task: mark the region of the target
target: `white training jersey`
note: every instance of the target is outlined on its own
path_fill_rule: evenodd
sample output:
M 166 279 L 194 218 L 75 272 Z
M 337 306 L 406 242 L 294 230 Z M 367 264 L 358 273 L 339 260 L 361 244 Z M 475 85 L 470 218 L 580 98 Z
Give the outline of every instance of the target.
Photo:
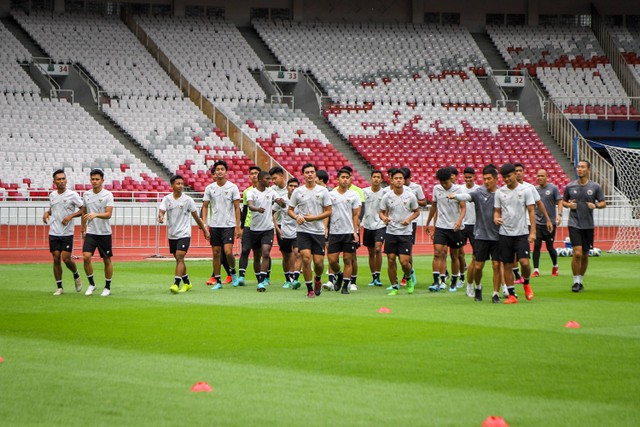
M 403 193 L 397 196 L 394 191 L 387 191 L 381 202 L 380 209 L 386 211 L 387 215 L 390 219 L 386 229 L 386 234 L 397 235 L 412 235 L 413 228 L 410 222 L 407 226 L 401 224 L 401 222 L 412 215 L 413 211 L 418 208 L 417 198 L 407 187 L 403 187 Z
M 365 211 L 363 216 L 361 225 L 366 229 L 371 230 L 377 230 L 385 227 L 385 225 L 380 218 L 379 215 L 381 201 L 385 193 L 381 187 L 377 192 L 372 191 L 372 187 L 368 187 L 363 190 L 365 201 Z
M 280 213 L 282 217 L 282 222 L 280 223 L 281 237 L 285 239 L 295 239 L 297 236 L 297 223 L 296 219 L 289 216 L 287 212 L 289 201 L 288 195 L 284 195 L 283 199 L 285 203 L 285 207 L 284 208 L 275 203 L 273 209 L 275 213 Z M 294 211 L 298 214 L 297 210 Z
M 114 203 L 113 193 L 103 188 L 99 193 L 96 193 L 92 190 L 88 191 L 83 194 L 83 203 L 87 213 L 104 213 L 109 206 L 113 207 Z M 95 218 L 87 223 L 86 233 L 96 235 L 108 235 L 112 234 L 109 219 Z
M 167 195 L 162 199 L 159 209 L 166 212 L 166 221 L 168 229 L 167 234 L 169 239 L 178 239 L 191 237 L 192 233 L 191 226 L 191 222 L 192 212 L 197 210 L 195 202 L 190 196 L 183 194 L 177 199 L 175 199 L 173 193 Z
M 500 227 L 498 234 L 508 236 L 514 236 L 529 235 L 529 229 L 528 222 L 526 219 L 528 216 L 528 207 L 535 204 L 531 191 L 526 187 L 519 184 L 512 190 L 505 186 L 499 188 L 496 192 L 494 203 L 494 208 L 501 209 L 503 223 Z
M 475 207 L 473 201 L 467 202 L 466 213 L 463 222 L 466 225 L 475 225 L 476 221 L 476 214 Z M 475 183 L 470 189 L 465 185 L 461 186 L 463 192 L 470 193 L 481 187 Z
M 279 198 L 278 194 L 271 188 L 265 188 L 263 192 L 254 187 L 247 193 L 247 201 L 253 201 L 253 205 L 257 208 L 264 208 L 264 213 L 260 213 L 255 211 L 252 211 L 250 230 L 255 231 L 265 231 L 274 229 L 273 216 L 273 206 L 275 199 Z
M 49 221 L 50 226 L 49 235 L 54 236 L 70 236 L 74 234 L 74 222 L 73 220 L 65 225 L 62 224 L 63 219 L 68 216 L 77 212 L 79 208 L 83 205 L 83 201 L 77 192 L 67 189 L 61 195 L 56 191 L 50 193 L 49 197 L 50 209 L 51 213 Z
M 410 182 L 408 187 L 411 192 L 415 195 L 417 200 L 420 201 L 426 199 L 422 186 L 414 182 Z M 413 223 L 417 223 L 419 217 L 418 217 L 411 222 Z
M 529 191 L 530 191 L 536 205 L 538 201 L 541 200 L 541 197 L 537 190 L 535 186 L 525 181 L 523 181 L 523 182 L 519 184 L 525 187 Z M 527 225 L 531 225 L 529 216 L 527 215 L 526 217 Z
M 209 227 L 216 228 L 227 228 L 236 226 L 236 215 L 234 201 L 240 200 L 240 194 L 238 186 L 228 181 L 222 187 L 215 182 L 206 187 L 204 194 L 203 201 L 209 202 L 209 210 L 207 220 Z
M 292 193 L 289 206 L 297 208 L 301 215 L 306 215 L 317 216 L 322 214 L 325 206 L 331 206 L 331 200 L 327 189 L 319 185 L 315 185 L 311 190 L 304 186 L 299 187 Z M 303 232 L 313 234 L 325 235 L 325 229 L 323 220 L 306 222 L 298 225 L 298 232 Z
M 277 193 L 277 198 L 287 199 L 288 201 L 288 189 L 286 185 L 285 186 L 281 188 L 274 184 L 270 187 Z M 279 225 L 281 224 L 283 219 L 283 215 L 286 215 L 286 212 L 281 211 L 283 210 L 278 210 L 276 218 L 276 220 Z
M 330 234 L 352 234 L 355 232 L 353 220 L 353 210 L 361 206 L 360 196 L 355 190 L 348 190 L 343 194 L 339 193 L 338 188 L 336 188 L 330 192 L 332 208 L 332 213 L 330 219 L 330 223 L 329 230 Z
M 454 199 L 448 199 L 448 194 L 463 194 L 464 192 L 459 184 L 454 184 L 446 191 L 440 183 L 433 187 L 433 197 L 432 201 L 437 204 L 437 217 L 435 227 L 445 229 L 453 230 L 455 224 L 458 220 L 460 216 L 460 202 Z M 464 221 L 461 226 L 461 229 L 464 228 Z

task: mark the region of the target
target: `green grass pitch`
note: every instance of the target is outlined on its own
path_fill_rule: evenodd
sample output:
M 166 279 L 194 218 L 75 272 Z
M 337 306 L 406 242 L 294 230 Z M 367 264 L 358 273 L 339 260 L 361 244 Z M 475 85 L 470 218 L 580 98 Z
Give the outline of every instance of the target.
M 384 288 L 367 288 L 370 277 L 366 259 L 360 258 L 359 290 L 349 295 L 325 292 L 313 301 L 306 298 L 303 290 L 283 290 L 280 260 L 274 260 L 273 283 L 266 293 L 255 292 L 255 280 L 248 280 L 248 286 L 212 292 L 204 283 L 210 272 L 210 261 L 186 261 L 195 288 L 187 294 L 171 295 L 168 290 L 173 276 L 174 262 L 116 262 L 111 297 L 87 296 L 75 292 L 70 273 L 65 269 L 65 295 L 52 297 L 55 287 L 50 264 L 0 265 L 0 392 L 0 424 L 6 426 L 44 425 L 77 426 L 99 425 L 342 426 L 478 426 L 490 415 L 500 415 L 512 426 L 640 426 L 640 257 L 608 254 L 591 260 L 583 294 L 572 294 L 569 258 L 560 258 L 560 277 L 550 277 L 549 259 L 543 254 L 543 276 L 532 280 L 536 299 L 510 306 L 490 304 L 489 267 L 485 268 L 484 302 L 476 303 L 461 292 L 429 294 L 431 257 L 416 257 L 418 287 L 414 295 L 387 296 Z M 214 387 L 211 393 L 193 393 L 189 388 L 200 380 Z M 96 263 L 96 276 L 102 289 L 102 263 Z M 580 322 L 581 329 L 565 329 L 569 320 Z M 392 313 L 377 313 L 385 305 Z

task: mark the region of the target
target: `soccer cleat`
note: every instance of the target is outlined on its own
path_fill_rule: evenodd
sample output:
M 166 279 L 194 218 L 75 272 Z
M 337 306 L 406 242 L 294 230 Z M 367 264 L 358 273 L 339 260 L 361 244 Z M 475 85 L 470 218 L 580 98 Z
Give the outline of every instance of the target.
M 349 290 L 347 286 L 343 286 L 341 290 L 341 294 L 349 294 Z
M 86 296 L 91 296 L 96 289 L 96 286 L 94 285 L 90 285 L 85 293 Z
M 482 290 L 480 289 L 475 289 L 474 294 L 474 301 L 479 302 L 483 301 L 482 300 Z
M 533 299 L 534 295 L 530 285 L 524 285 L 525 297 L 528 301 L 531 301 Z
M 349 290 L 352 292 L 354 292 L 358 290 L 356 285 L 352 283 L 351 285 L 350 283 Z
M 533 275 L 532 273 L 532 277 L 539 277 L 540 275 L 538 270 L 534 270 Z
M 574 284 L 572 287 L 572 292 L 579 293 L 577 292 L 582 292 L 584 288 L 582 284 L 580 283 L 574 283 Z
M 457 290 L 457 286 L 455 285 L 453 285 L 449 287 L 449 292 L 456 292 Z
M 514 304 L 518 303 L 518 301 L 517 297 L 513 295 L 509 295 L 505 301 L 504 300 L 504 304 Z
M 414 286 L 414 288 L 417 283 L 417 277 L 415 271 L 415 269 L 412 269 L 411 274 L 411 279 L 413 283 Z
M 180 290 L 179 291 L 180 293 L 184 293 L 187 292 L 192 289 L 193 285 L 189 283 L 190 284 L 183 283 L 183 284 Z
M 502 293 L 504 298 L 507 298 L 509 295 L 508 289 L 506 284 L 502 284 L 501 289 L 502 287 Z
M 392 290 L 387 294 L 390 296 L 394 296 L 398 295 L 398 289 L 396 288 L 392 288 Z
M 223 288 L 222 284 L 220 283 L 216 283 L 212 288 L 213 291 L 219 290 Z
M 469 297 L 474 297 L 474 293 L 473 284 L 469 283 L 467 283 L 466 288 L 466 295 Z
M 321 287 L 327 291 L 331 291 L 334 290 L 334 285 L 331 281 L 327 281 L 327 282 L 321 285 Z
M 58 296 L 63 295 L 64 291 L 63 292 L 63 288 L 57 288 L 57 289 L 53 294 L 54 296 Z
M 291 282 L 287 281 L 282 285 L 282 288 L 286 289 L 290 289 L 291 287 Z
M 558 268 L 557 266 L 552 268 L 552 273 L 550 274 L 554 277 L 557 277 L 558 275 L 559 266 Z
M 309 298 L 315 298 L 315 293 L 312 289 L 312 291 L 308 291 L 307 296 Z
M 514 281 L 514 284 L 524 284 L 524 278 L 522 275 L 520 278 Z
M 110 293 L 111 293 L 109 288 L 104 288 L 101 294 L 101 297 L 106 297 L 110 295 Z
M 292 284 L 291 289 L 296 290 L 300 288 L 301 287 L 301 283 L 297 280 L 294 280 Z
M 217 280 L 216 282 L 215 276 L 214 278 L 213 276 L 208 279 L 210 280 L 207 280 L 206 284 L 207 286 L 211 286 L 215 284 L 216 284 Z
M 239 276 L 238 279 L 238 286 L 245 286 L 245 277 L 243 276 Z
M 170 286 L 170 292 L 174 294 L 177 294 L 179 292 L 179 288 L 177 284 L 176 285 L 175 283 Z
M 407 293 L 409 294 L 413 294 L 414 290 L 415 290 L 415 286 L 413 280 L 410 278 L 411 279 L 407 280 Z
M 439 286 L 439 290 L 443 290 L 447 289 L 447 285 L 446 282 L 441 282 Z
M 428 288 L 430 292 L 439 292 L 440 290 L 440 285 L 436 283 L 432 284 L 434 285 L 429 286 L 429 288 Z
M 240 286 L 240 282 L 238 276 L 234 274 L 235 275 L 230 276 L 231 278 L 231 282 L 233 287 L 237 287 Z M 229 283 L 230 282 L 225 280 L 224 284 L 225 283 Z
M 224 281 L 223 280 L 223 284 L 228 284 L 233 282 L 233 277 L 232 275 L 228 275 Z
M 320 281 L 316 281 L 314 284 L 314 289 L 313 291 L 316 296 L 318 296 L 321 294 L 322 290 L 322 286 Z
M 499 296 L 494 294 L 492 297 L 492 303 L 496 304 L 500 303 L 500 299 Z
M 405 287 L 406 285 L 406 279 L 404 278 L 402 278 L 400 283 L 400 287 L 401 286 Z
M 269 277 L 265 277 L 265 278 L 262 282 L 265 287 L 270 285 L 270 279 Z
M 380 280 L 376 280 L 374 286 L 382 287 L 383 285 L 381 281 Z
M 257 291 L 260 292 L 264 292 L 266 291 L 266 287 L 264 283 L 259 283 L 257 286 Z
M 457 283 L 456 286 L 458 289 L 462 288 L 464 283 L 463 282 L 461 278 Z
M 79 278 L 74 279 L 75 283 L 75 286 L 76 292 L 80 292 L 82 291 L 82 287 L 83 285 L 81 277 L 77 277 Z
M 391 290 L 395 288 L 393 287 L 395 286 L 391 285 L 385 289 L 388 291 L 392 291 Z
M 376 286 L 376 282 L 377 281 L 373 280 L 366 286 L 371 287 Z

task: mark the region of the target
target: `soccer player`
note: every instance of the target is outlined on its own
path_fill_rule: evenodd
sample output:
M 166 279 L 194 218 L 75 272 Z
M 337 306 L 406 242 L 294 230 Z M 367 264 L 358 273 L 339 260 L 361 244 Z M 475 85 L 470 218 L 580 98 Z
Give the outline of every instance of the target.
M 422 186 L 418 184 L 411 181 L 411 170 L 407 167 L 400 168 L 405 176 L 405 186 L 415 195 L 418 202 L 419 207 L 425 207 L 427 203 Z M 412 222 L 412 242 L 414 246 L 416 243 L 416 239 L 418 216 Z M 411 276 L 413 283 L 414 288 L 417 284 L 417 279 L 414 268 L 411 272 Z M 411 263 L 413 267 L 413 259 L 411 259 Z
M 45 224 L 50 222 L 49 237 L 49 248 L 53 258 L 53 271 L 57 289 L 53 295 L 58 296 L 63 294 L 62 267 L 62 261 L 72 273 L 74 278 L 76 291 L 81 293 L 82 287 L 82 281 L 75 263 L 71 256 L 73 250 L 74 230 L 74 218 L 81 216 L 82 200 L 77 192 L 67 189 L 67 179 L 64 170 L 58 168 L 53 174 L 53 183 L 57 190 L 49 194 L 49 208 L 44 212 L 42 220 Z
M 298 246 L 302 261 L 302 268 L 307 290 L 307 297 L 312 298 L 321 294 L 321 277 L 324 267 L 325 241 L 325 232 L 324 219 L 331 216 L 331 200 L 326 188 L 316 184 L 316 166 L 311 163 L 305 163 L 302 168 L 302 173 L 306 184 L 298 188 L 291 195 L 287 212 L 290 217 L 295 218 L 298 225 L 297 234 Z M 313 260 L 313 271 L 311 264 Z
M 270 280 L 268 276 L 268 272 L 270 268 L 271 262 L 270 252 L 273 244 L 274 234 L 273 209 L 273 204 L 279 199 L 281 203 L 285 203 L 270 186 L 271 176 L 267 171 L 262 171 L 258 174 L 256 186 L 247 195 L 247 204 L 248 208 L 252 213 L 250 228 L 251 240 L 251 245 L 254 255 L 254 265 L 259 265 L 256 275 L 258 283 L 257 288 L 257 292 L 265 292 Z
M 352 183 L 353 177 L 353 169 L 350 165 L 345 165 L 340 169 L 346 169 L 351 175 L 350 179 L 350 184 L 349 189 L 355 191 L 358 195 L 360 199 L 361 205 L 359 212 L 359 220 L 361 223 L 365 208 L 365 202 L 363 190 L 359 187 Z M 357 256 L 354 255 L 352 265 L 352 273 L 350 285 L 349 290 L 353 291 L 357 291 L 357 281 L 358 269 Z M 358 232 L 358 240 L 356 243 L 356 252 L 360 245 L 360 240 L 359 229 Z
M 369 259 L 369 265 L 372 276 L 372 280 L 368 286 L 382 286 L 380 275 L 382 263 L 382 248 L 385 240 L 386 228 L 379 215 L 380 205 L 384 192 L 381 186 L 383 179 L 383 173 L 379 170 L 374 170 L 371 174 L 371 186 L 363 190 L 365 201 L 364 215 L 362 219 L 363 233 L 363 245 L 368 249 Z
M 514 164 L 506 163 L 500 169 L 505 185 L 499 188 L 496 193 L 494 203 L 494 223 L 499 226 L 499 247 L 500 259 L 503 264 L 504 276 L 508 292 L 508 296 L 504 304 L 516 304 L 518 300 L 515 294 L 513 268 L 515 263 L 519 261 L 522 268 L 522 274 L 524 278 L 524 287 L 526 299 L 531 300 L 534 295 L 529 283 L 530 271 L 529 259 L 530 243 L 534 242 L 536 237 L 535 227 L 528 227 L 526 218 L 528 217 L 531 224 L 535 223 L 535 214 L 534 207 L 535 203 L 532 192 L 526 187 L 518 183 L 516 176 L 516 170 Z
M 560 225 L 562 220 L 562 197 L 558 187 L 548 181 L 548 175 L 545 169 L 540 169 L 537 173 L 537 178 L 538 186 L 535 187 L 546 210 L 549 217 L 553 224 L 553 228 L 550 232 L 546 226 L 545 218 L 536 205 L 536 240 L 534 244 L 533 259 L 534 269 L 532 277 L 539 277 L 540 250 L 543 242 L 545 242 L 546 247 L 553 264 L 552 271 L 552 276 L 558 276 L 557 254 L 554 247 L 554 243 L 556 232 L 556 227 Z
M 380 218 L 386 226 L 386 238 L 384 248 L 388 261 L 388 275 L 392 288 L 388 295 L 396 296 L 399 291 L 396 258 L 399 258 L 408 294 L 413 294 L 415 285 L 411 277 L 412 268 L 411 257 L 413 244 L 412 233 L 412 221 L 419 216 L 419 206 L 416 196 L 404 186 L 406 177 L 402 169 L 396 169 L 392 172 L 391 191 L 386 192 L 381 201 L 379 214 Z
M 564 191 L 563 206 L 570 209 L 568 225 L 570 238 L 573 249 L 572 263 L 573 281 L 572 292 L 582 292 L 584 288 L 582 281 L 588 266 L 589 250 L 593 248 L 594 236 L 594 224 L 593 213 L 594 209 L 603 209 L 607 206 L 601 186 L 590 179 L 590 162 L 581 159 L 576 168 L 578 179 L 568 184 Z
M 241 226 L 242 230 L 241 251 L 239 262 L 239 286 L 244 286 L 245 284 L 246 269 L 248 265 L 248 261 L 251 250 L 251 235 L 250 226 L 253 213 L 248 208 L 247 195 L 257 184 L 258 174 L 262 171 L 260 167 L 254 165 L 249 167 L 249 174 L 251 185 L 244 190 L 242 194 L 242 199 Z M 259 257 L 254 251 L 254 272 L 256 275 L 260 272 Z
M 217 160 L 212 167 L 212 171 L 215 181 L 206 187 L 203 198 L 202 221 L 209 226 L 210 242 L 212 249 L 212 261 L 216 283 L 211 290 L 218 290 L 223 288 L 220 277 L 221 257 L 225 256 L 229 264 L 232 278 L 232 286 L 238 286 L 239 284 L 235 269 L 235 260 L 233 254 L 234 239 L 240 238 L 241 234 L 240 223 L 240 210 L 239 206 L 240 196 L 238 186 L 227 180 L 228 164 L 223 160 Z
M 104 180 L 104 173 L 102 169 L 95 168 L 90 171 L 90 179 L 93 190 L 83 193 L 83 199 L 81 227 L 83 241 L 83 253 L 84 269 L 90 285 L 84 295 L 91 296 L 96 289 L 93 273 L 94 273 L 91 257 L 97 248 L 104 264 L 105 287 L 100 295 L 104 297 L 109 296 L 113 272 L 112 257 L 112 233 L 109 221 L 112 216 L 114 202 L 113 193 L 103 188 Z
M 190 246 L 192 232 L 189 214 L 194 219 L 198 226 L 203 232 L 206 239 L 209 240 L 209 232 L 205 224 L 200 218 L 194 201 L 190 196 L 183 194 L 184 186 L 184 178 L 179 175 L 173 175 L 170 179 L 170 183 L 172 187 L 172 193 L 164 196 L 159 207 L 158 220 L 160 224 L 164 224 L 166 214 L 168 229 L 167 233 L 169 242 L 170 253 L 174 256 L 176 262 L 174 282 L 170 287 L 170 291 L 175 294 L 179 292 L 183 293 L 188 291 L 192 288 L 185 263 L 185 257 Z M 180 287 L 181 280 L 184 284 Z
M 276 203 L 274 206 L 274 223 L 279 242 L 280 250 L 283 256 L 283 267 L 286 281 L 282 288 L 287 288 L 298 289 L 301 285 L 299 281 L 300 271 L 300 257 L 297 242 L 297 223 L 295 219 L 284 213 L 279 224 L 277 220 L 277 215 L 279 212 L 286 212 L 291 196 L 294 190 L 299 187 L 300 181 L 296 178 L 292 178 L 287 181 L 287 194 L 283 199 L 285 208 Z
M 426 233 L 432 235 L 434 248 L 433 271 L 434 283 L 428 288 L 432 292 L 439 292 L 441 283 L 445 280 L 446 263 L 448 248 L 451 252 L 452 276 L 449 292 L 457 291 L 457 283 L 460 271 L 460 261 L 459 250 L 463 244 L 462 228 L 465 227 L 463 223 L 466 212 L 466 203 L 462 201 L 450 200 L 447 195 L 463 193 L 463 191 L 459 185 L 452 183 L 450 167 L 440 168 L 436 173 L 436 179 L 441 183 L 434 187 L 431 207 L 426 224 Z M 435 229 L 432 233 L 430 223 L 436 215 Z
M 332 211 L 330 218 L 330 226 L 328 232 L 328 260 L 332 272 L 328 275 L 335 291 L 342 289 L 342 294 L 349 294 L 355 254 L 359 240 L 359 220 L 361 204 L 359 194 L 355 191 L 350 189 L 352 174 L 348 169 L 343 168 L 338 171 L 338 186 L 330 192 Z M 340 271 L 339 254 L 343 253 L 344 272 Z
M 501 282 L 501 274 L 498 248 L 499 230 L 493 220 L 495 191 L 496 193 L 498 173 L 494 165 L 488 165 L 482 170 L 484 186 L 480 186 L 468 193 L 451 194 L 447 197 L 471 203 L 475 213 L 475 219 L 472 267 L 468 270 L 473 272 L 473 278 L 470 273 L 468 278 L 474 281 L 473 297 L 475 301 L 482 302 L 482 282 L 484 263 L 491 258 L 493 273 L 493 286 L 492 303 L 500 303 L 499 293 Z
M 475 275 L 474 270 L 475 266 L 473 258 L 473 252 L 476 216 L 474 201 L 466 201 L 471 204 L 467 206 L 466 213 L 464 220 L 464 228 L 462 229 L 463 245 L 460 249 L 459 253 L 460 257 L 460 272 L 461 270 L 460 280 L 462 285 L 465 280 L 465 270 L 467 270 L 467 276 L 466 295 L 473 298 L 475 295 L 473 284 Z M 470 167 L 466 167 L 463 171 L 463 176 L 465 185 L 461 187 L 464 192 L 470 193 L 480 188 L 475 182 L 476 173 L 474 168 Z M 472 258 L 471 263 L 467 265 L 465 257 L 464 247 L 469 240 L 472 248 Z

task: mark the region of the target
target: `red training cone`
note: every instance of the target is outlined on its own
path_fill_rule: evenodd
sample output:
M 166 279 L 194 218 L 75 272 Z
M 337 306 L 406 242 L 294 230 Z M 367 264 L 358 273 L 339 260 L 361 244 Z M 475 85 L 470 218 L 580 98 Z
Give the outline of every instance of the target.
M 387 307 L 381 307 L 378 311 L 378 313 L 385 313 L 383 314 L 391 313 L 391 310 Z
M 206 382 L 198 382 L 193 386 L 191 387 L 191 391 L 194 392 L 210 392 L 212 391 L 212 387 Z
M 502 417 L 498 416 L 491 416 L 484 420 L 481 427 L 509 427 L 505 420 Z
M 4 361 L 4 360 L 0 355 L 0 363 L 3 363 Z
M 570 321 L 565 324 L 565 328 L 581 328 L 581 326 L 578 322 L 574 321 Z

